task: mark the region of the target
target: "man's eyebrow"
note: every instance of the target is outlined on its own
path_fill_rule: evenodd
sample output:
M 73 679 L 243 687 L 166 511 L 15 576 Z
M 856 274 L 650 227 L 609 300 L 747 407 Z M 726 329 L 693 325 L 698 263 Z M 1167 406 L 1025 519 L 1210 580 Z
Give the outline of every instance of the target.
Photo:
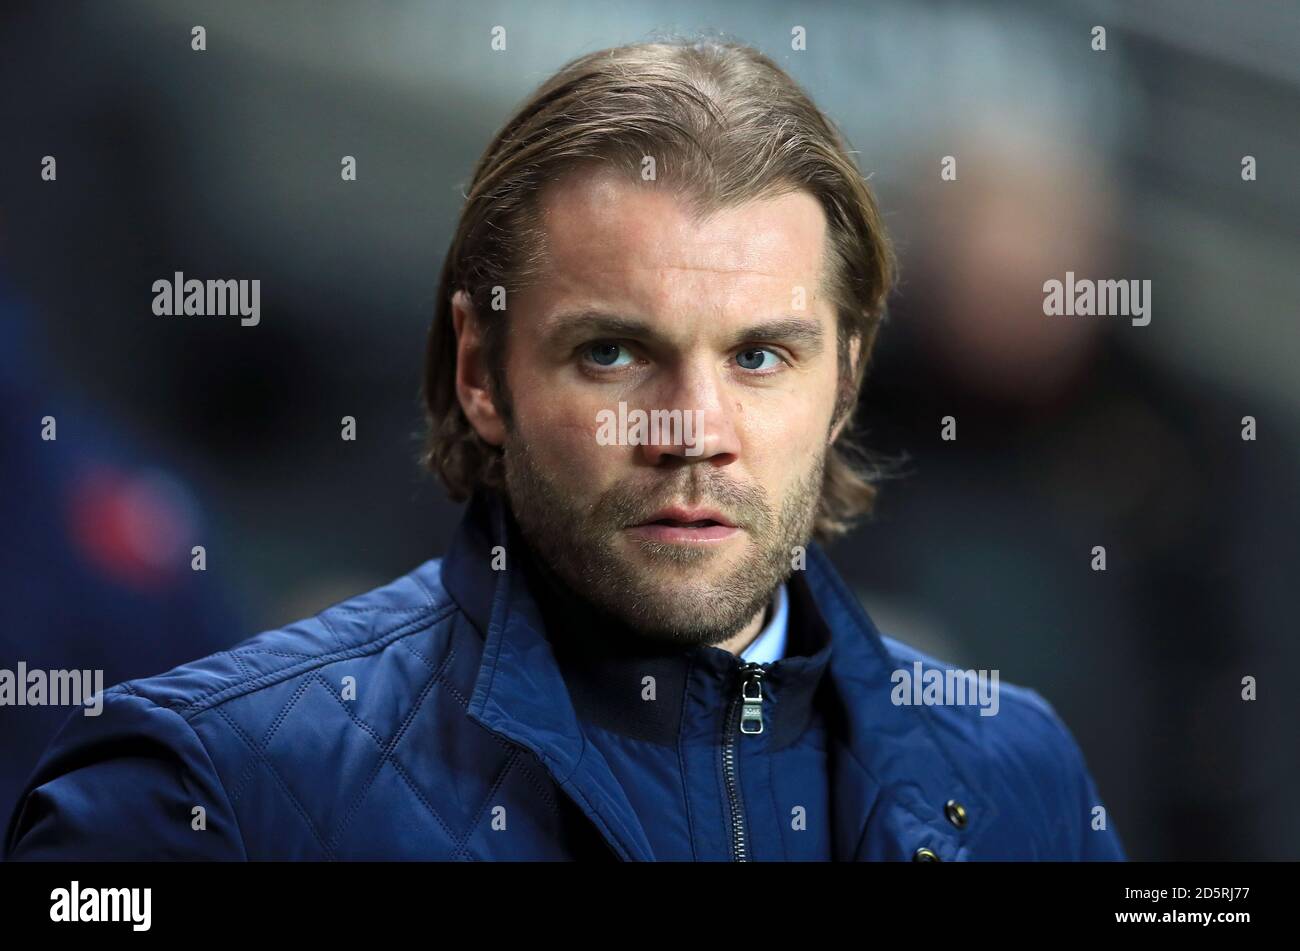
M 647 339 L 657 336 L 651 323 L 600 311 L 589 310 L 570 313 L 565 313 L 550 317 L 544 322 L 544 335 L 553 338 L 588 336 L 624 337 Z
M 546 335 L 554 339 L 578 336 L 625 338 L 653 341 L 666 339 L 651 322 L 600 311 L 591 310 L 557 315 L 546 320 Z M 820 324 L 811 318 L 779 317 L 745 327 L 734 334 L 728 348 L 756 342 L 786 343 L 801 345 L 814 353 L 819 352 L 823 344 L 824 334 Z
M 813 353 L 819 352 L 822 347 L 824 334 L 820 325 L 815 319 L 791 317 L 780 317 L 750 326 L 737 333 L 732 343 L 733 347 L 752 342 L 790 343 L 803 346 Z

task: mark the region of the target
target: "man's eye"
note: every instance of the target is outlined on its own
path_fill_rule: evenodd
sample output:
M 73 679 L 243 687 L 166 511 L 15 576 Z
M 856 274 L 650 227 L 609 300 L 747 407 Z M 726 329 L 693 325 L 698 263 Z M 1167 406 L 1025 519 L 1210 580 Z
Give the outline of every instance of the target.
M 754 348 L 739 352 L 736 359 L 738 365 L 747 370 L 761 370 L 770 369 L 780 362 L 780 357 L 772 350 L 765 348 Z M 769 357 L 774 362 L 764 363 L 764 360 Z
M 626 366 L 630 361 L 631 355 L 627 348 L 617 343 L 609 342 L 602 342 L 590 346 L 586 349 L 585 353 L 591 360 L 595 364 L 602 367 L 611 367 Z M 619 362 L 620 352 L 629 359 Z

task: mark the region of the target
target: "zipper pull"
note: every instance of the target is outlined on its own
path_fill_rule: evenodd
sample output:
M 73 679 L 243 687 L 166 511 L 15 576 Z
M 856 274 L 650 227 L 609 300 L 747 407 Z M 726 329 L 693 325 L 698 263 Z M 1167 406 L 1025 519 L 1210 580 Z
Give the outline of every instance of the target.
M 742 706 L 740 720 L 740 732 L 746 734 L 758 734 L 763 732 L 762 707 L 763 698 L 761 681 L 765 672 L 764 665 L 753 663 L 741 664 L 740 670 L 743 677 L 741 692 Z

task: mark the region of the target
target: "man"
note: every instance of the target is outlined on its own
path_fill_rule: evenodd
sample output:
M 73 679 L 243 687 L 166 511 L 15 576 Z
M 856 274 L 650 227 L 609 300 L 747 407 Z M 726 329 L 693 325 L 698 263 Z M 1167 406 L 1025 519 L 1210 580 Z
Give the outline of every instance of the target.
M 8 854 L 19 858 L 823 860 L 1122 859 L 1121 847 L 1076 744 L 1044 699 L 1021 687 L 933 693 L 969 681 L 878 633 L 817 544 L 843 532 L 874 495 L 845 434 L 892 277 L 892 256 L 874 200 L 833 127 L 774 63 L 743 46 L 703 43 L 629 46 L 580 58 L 549 80 L 504 128 L 479 163 L 443 273 L 426 370 L 427 463 L 469 507 L 449 552 L 392 583 L 213 657 L 107 691 L 101 717 L 74 719 L 47 753 L 9 827 Z

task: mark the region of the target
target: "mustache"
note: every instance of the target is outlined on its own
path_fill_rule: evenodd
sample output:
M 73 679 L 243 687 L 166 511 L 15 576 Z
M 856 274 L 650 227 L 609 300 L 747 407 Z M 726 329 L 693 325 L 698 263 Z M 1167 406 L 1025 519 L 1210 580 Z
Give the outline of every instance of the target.
M 771 524 L 772 512 L 763 490 L 756 486 L 740 484 L 728 478 L 712 476 L 703 481 L 697 476 L 686 480 L 660 480 L 650 483 L 640 480 L 624 482 L 607 491 L 597 504 L 594 514 L 599 521 L 619 527 L 643 523 L 662 509 L 679 504 L 686 507 L 713 509 L 740 529 L 751 530 Z

